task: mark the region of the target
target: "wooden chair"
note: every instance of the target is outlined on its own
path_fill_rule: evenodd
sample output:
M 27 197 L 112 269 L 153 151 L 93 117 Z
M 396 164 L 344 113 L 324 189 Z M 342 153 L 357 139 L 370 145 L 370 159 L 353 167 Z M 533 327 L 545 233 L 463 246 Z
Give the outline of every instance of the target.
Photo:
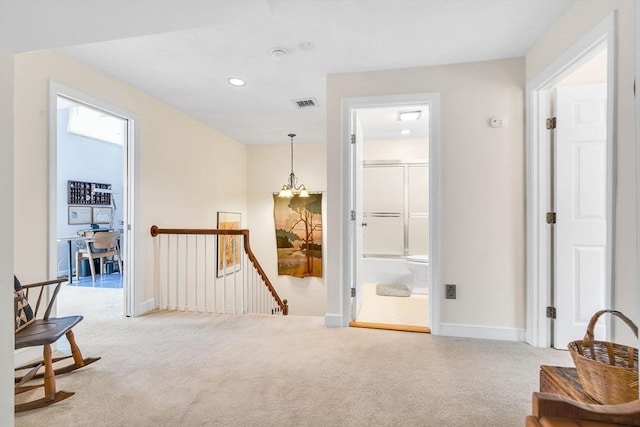
M 532 402 L 532 415 L 526 417 L 525 427 L 578 427 L 583 426 L 587 427 L 606 426 L 610 427 L 619 426 L 640 426 L 640 400 L 622 404 L 610 405 L 588 404 L 575 401 L 565 397 L 553 394 L 534 392 Z
M 92 240 L 87 241 L 86 249 L 76 252 L 76 279 L 79 280 L 80 261 L 83 259 L 88 259 L 93 281 L 95 281 L 95 269 L 93 259 L 100 259 L 100 274 L 103 274 L 104 268 L 104 258 L 113 256 L 117 259 L 120 274 L 122 274 L 122 265 L 118 243 L 119 233 L 111 231 L 109 232 L 97 232 L 93 234 Z
M 74 392 L 56 391 L 55 375 L 68 373 L 99 360 L 101 358 L 83 358 L 72 331 L 73 327 L 82 320 L 83 316 L 70 316 L 58 318 L 51 318 L 50 313 L 62 283 L 68 280 L 64 278 L 20 286 L 18 279 L 14 277 L 14 312 L 16 320 L 15 349 L 37 346 L 43 346 L 43 360 L 21 366 L 15 369 L 16 373 L 27 372 L 15 377 L 15 395 L 43 387 L 45 397 L 14 405 L 16 413 L 49 405 L 72 396 Z M 55 342 L 65 334 L 71 348 L 72 355 L 52 358 L 51 344 Z M 28 299 L 29 293 L 32 288 L 38 294 L 35 310 L 31 309 Z M 54 364 L 73 357 L 73 363 L 62 366 L 54 369 Z M 55 285 L 47 305 L 45 289 Z M 43 383 L 36 385 L 28 385 L 29 381 L 43 377 Z M 46 304 L 46 312 L 39 318 L 39 309 Z M 45 372 L 40 372 L 43 367 Z

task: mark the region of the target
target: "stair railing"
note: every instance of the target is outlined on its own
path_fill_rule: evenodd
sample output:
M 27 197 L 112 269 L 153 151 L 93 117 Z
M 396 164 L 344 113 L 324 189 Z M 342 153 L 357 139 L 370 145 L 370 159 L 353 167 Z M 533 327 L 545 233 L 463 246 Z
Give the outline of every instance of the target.
M 222 314 L 246 314 L 251 313 L 288 315 L 287 300 L 281 299 L 251 249 L 249 238 L 249 230 L 215 229 L 166 229 L 153 225 L 150 231 L 154 239 L 155 261 L 154 272 L 156 294 L 159 299 L 157 306 L 162 309 L 217 313 Z

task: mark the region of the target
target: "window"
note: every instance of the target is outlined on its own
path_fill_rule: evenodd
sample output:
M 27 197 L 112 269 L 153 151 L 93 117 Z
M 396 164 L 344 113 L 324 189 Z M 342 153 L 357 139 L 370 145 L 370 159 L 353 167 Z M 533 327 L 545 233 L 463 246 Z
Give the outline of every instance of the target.
M 123 146 L 126 135 L 126 120 L 86 106 L 77 105 L 69 108 L 69 116 L 67 126 L 67 132 Z

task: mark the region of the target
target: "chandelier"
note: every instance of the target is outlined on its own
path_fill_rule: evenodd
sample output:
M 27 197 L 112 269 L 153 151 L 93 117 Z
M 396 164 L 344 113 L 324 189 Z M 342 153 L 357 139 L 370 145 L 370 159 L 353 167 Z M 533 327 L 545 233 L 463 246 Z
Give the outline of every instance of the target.
M 309 197 L 309 194 L 304 184 L 297 185 L 298 180 L 294 173 L 293 168 L 293 138 L 297 135 L 293 134 L 288 134 L 291 140 L 291 144 L 290 148 L 291 154 L 291 171 L 288 180 L 287 184 L 283 185 L 277 197 L 283 197 L 290 198 L 297 194 L 300 197 Z

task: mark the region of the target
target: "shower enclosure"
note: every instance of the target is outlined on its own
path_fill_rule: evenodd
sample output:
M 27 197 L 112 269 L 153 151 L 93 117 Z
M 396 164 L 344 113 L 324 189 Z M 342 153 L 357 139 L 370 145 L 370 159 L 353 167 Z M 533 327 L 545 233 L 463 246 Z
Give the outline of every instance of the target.
M 363 216 L 362 230 L 363 242 L 363 279 L 365 283 L 411 283 L 411 275 L 406 265 L 406 256 L 429 253 L 429 183 L 428 142 L 426 138 L 397 140 L 393 144 L 384 143 L 387 148 L 383 150 L 380 143 L 375 141 L 365 141 L 362 166 Z M 393 145 L 396 149 L 390 149 L 389 145 Z M 405 159 L 398 159 L 402 154 Z

